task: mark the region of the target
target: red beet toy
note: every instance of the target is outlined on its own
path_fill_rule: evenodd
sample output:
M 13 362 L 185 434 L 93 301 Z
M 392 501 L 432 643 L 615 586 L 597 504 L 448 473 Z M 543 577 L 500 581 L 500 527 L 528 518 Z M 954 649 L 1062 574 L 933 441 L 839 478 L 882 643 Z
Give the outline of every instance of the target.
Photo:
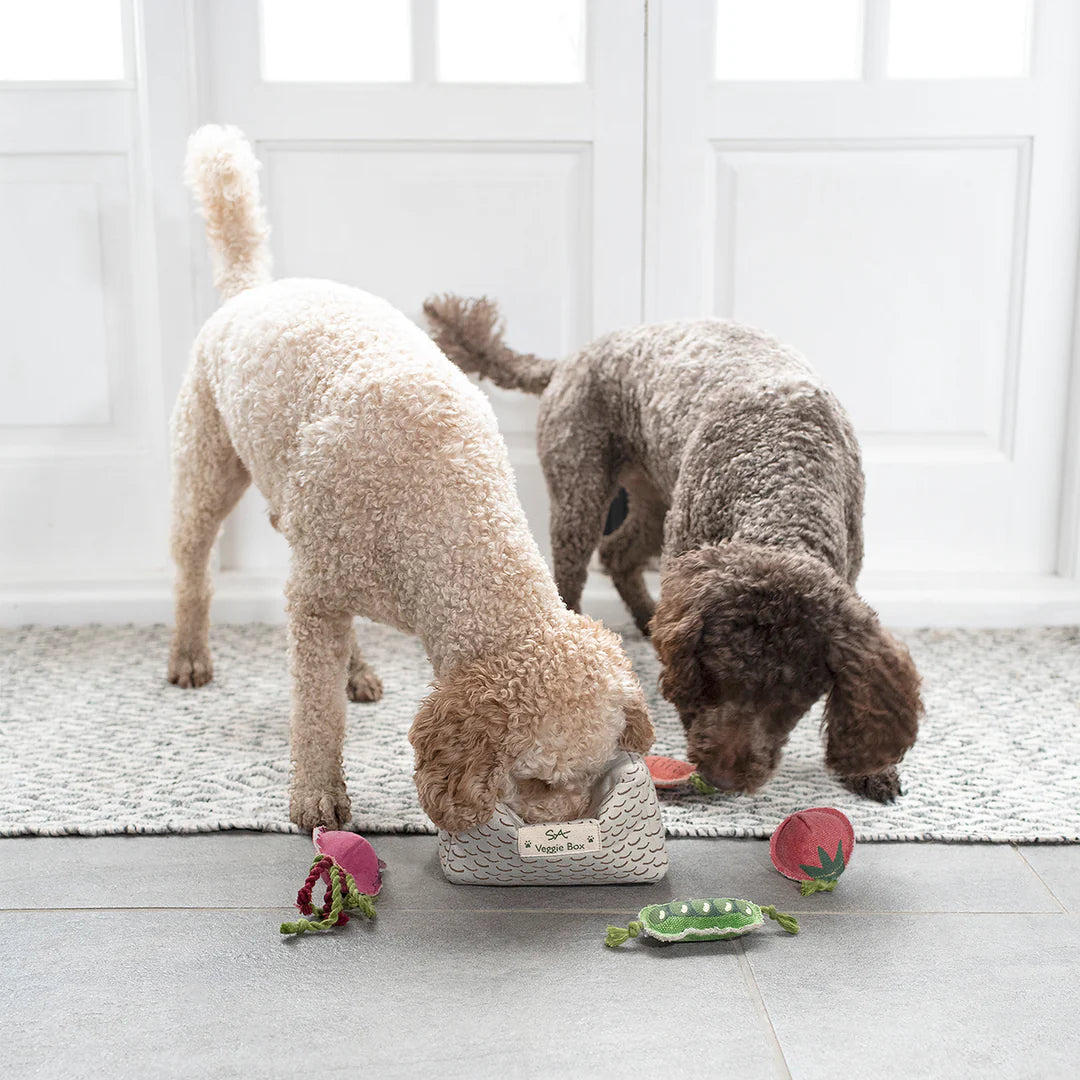
M 296 935 L 343 925 L 349 921 L 349 911 L 375 918 L 374 897 L 380 892 L 382 883 L 381 872 L 386 866 L 377 856 L 369 842 L 357 834 L 341 831 L 334 831 L 319 827 L 313 833 L 312 838 L 317 853 L 307 878 L 297 896 L 296 906 L 302 915 L 315 918 L 303 918 L 291 923 L 282 923 L 281 933 Z M 314 907 L 311 893 L 320 879 L 327 884 L 322 907 Z
M 783 820 L 771 836 L 770 853 L 774 865 L 781 874 L 800 883 L 800 893 L 805 896 L 820 891 L 832 891 L 850 860 L 855 841 L 853 828 L 848 818 L 841 811 L 828 807 L 814 807 L 794 813 Z

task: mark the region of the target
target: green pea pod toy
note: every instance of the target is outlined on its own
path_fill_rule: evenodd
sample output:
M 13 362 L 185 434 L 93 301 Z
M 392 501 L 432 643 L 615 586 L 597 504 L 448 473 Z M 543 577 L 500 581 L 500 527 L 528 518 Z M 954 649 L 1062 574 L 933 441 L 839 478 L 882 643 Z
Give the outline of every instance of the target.
M 746 900 L 731 898 L 698 900 L 673 900 L 667 903 L 647 906 L 639 912 L 638 919 L 630 922 L 626 928 L 609 926 L 605 944 L 612 949 L 642 934 L 666 943 L 690 940 L 708 941 L 738 937 L 763 925 L 765 915 L 776 921 L 787 933 L 798 934 L 799 926 L 795 917 L 779 913 L 774 906 L 761 906 Z

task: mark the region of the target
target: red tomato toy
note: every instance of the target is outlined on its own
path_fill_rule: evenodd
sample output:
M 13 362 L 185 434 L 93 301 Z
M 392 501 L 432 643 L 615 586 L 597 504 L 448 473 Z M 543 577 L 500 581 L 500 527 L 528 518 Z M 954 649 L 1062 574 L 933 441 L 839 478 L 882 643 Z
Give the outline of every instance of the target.
M 832 891 L 850 859 L 855 841 L 853 828 L 849 819 L 840 811 L 830 807 L 814 807 L 794 813 L 783 820 L 771 836 L 770 853 L 774 865 L 781 874 L 800 883 L 800 891 L 803 896 L 819 891 Z

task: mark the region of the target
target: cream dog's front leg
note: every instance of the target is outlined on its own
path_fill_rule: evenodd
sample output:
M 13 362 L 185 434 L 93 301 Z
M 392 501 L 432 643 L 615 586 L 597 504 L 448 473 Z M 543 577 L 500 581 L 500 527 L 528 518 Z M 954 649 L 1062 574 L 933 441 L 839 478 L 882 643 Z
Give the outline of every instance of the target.
M 290 642 L 290 662 L 293 690 L 290 736 L 293 770 L 290 794 L 290 819 L 303 829 L 310 830 L 320 825 L 336 829 L 351 820 L 351 805 L 346 790 L 342 761 L 346 713 L 346 685 L 352 638 L 352 616 L 306 610 L 302 605 L 290 604 L 289 620 Z

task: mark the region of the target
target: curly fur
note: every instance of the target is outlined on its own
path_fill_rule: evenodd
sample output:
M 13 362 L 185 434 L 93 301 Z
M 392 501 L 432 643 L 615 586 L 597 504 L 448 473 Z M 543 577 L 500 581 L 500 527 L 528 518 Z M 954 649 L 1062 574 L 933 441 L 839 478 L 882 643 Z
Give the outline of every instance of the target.
M 711 782 L 732 790 L 753 791 L 772 775 L 793 725 L 826 692 L 827 763 L 853 791 L 886 801 L 900 793 L 895 765 L 915 740 L 920 712 L 919 677 L 905 648 L 883 629 L 853 587 L 861 566 L 863 478 L 857 442 L 846 414 L 800 354 L 759 330 L 726 320 L 702 319 L 643 326 L 604 336 L 562 363 L 523 359 L 524 372 L 545 371 L 546 379 L 514 378 L 514 353 L 502 342 L 497 311 L 491 301 L 439 297 L 424 306 L 438 342 L 454 341 L 451 358 L 501 384 L 541 392 L 537 440 L 552 503 L 551 533 L 557 585 L 565 602 L 576 610 L 595 547 L 641 631 L 651 633 L 663 666 L 661 690 L 678 708 L 687 732 L 690 757 Z M 606 510 L 618 484 L 629 492 L 628 517 L 611 536 L 600 537 Z M 654 605 L 642 573 L 649 559 L 662 553 L 661 603 Z
M 187 174 L 203 205 L 223 291 L 232 295 L 201 329 L 173 418 L 174 478 L 172 549 L 177 566 L 176 621 L 168 678 L 180 686 L 200 686 L 213 676 L 208 645 L 209 555 L 220 524 L 252 480 L 266 498 L 272 522 L 293 550 L 287 591 L 293 684 L 291 817 L 302 828 L 345 823 L 351 812 L 341 761 L 347 699 L 375 700 L 382 686 L 360 654 L 352 630 L 353 615 L 366 616 L 421 636 L 436 673 L 436 688 L 420 710 L 413 733 L 419 799 L 437 825 L 462 830 L 489 818 L 496 798 L 506 798 L 528 822 L 576 815 L 587 805 L 590 785 L 624 739 L 644 750 L 652 739 L 640 689 L 614 634 L 565 608 L 530 533 L 516 496 L 507 454 L 487 400 L 417 327 L 384 301 L 354 288 L 320 280 L 263 281 L 269 265 L 253 155 L 236 130 L 207 127 L 191 137 Z
M 207 125 L 189 137 L 185 167 L 185 182 L 195 195 L 206 226 L 214 267 L 214 284 L 225 299 L 245 289 L 270 281 L 271 263 L 268 245 L 269 231 L 260 201 L 257 173 L 260 166 L 250 146 L 237 127 Z
M 517 353 L 505 346 L 502 340 L 502 325 L 497 306 L 486 297 L 467 302 L 451 295 L 429 297 L 424 304 L 424 312 L 435 329 L 434 339 L 446 356 L 468 373 L 482 373 L 503 388 L 539 394 L 546 388 L 555 369 L 554 363 L 539 358 L 532 354 Z
M 612 758 L 611 746 L 600 739 L 584 746 L 578 729 L 585 723 L 620 733 L 619 746 L 644 754 L 653 743 L 653 729 L 617 640 L 597 624 L 581 620 L 581 633 L 573 636 L 554 626 L 498 656 L 480 658 L 455 668 L 438 681 L 436 691 L 424 701 L 409 736 L 417 754 L 416 782 L 421 802 L 431 817 L 452 831 L 461 831 L 492 817 L 498 798 L 527 808 L 532 821 L 559 821 L 582 815 L 590 800 L 592 780 Z M 557 683 L 548 678 L 553 667 L 560 673 Z M 448 727 L 457 730 L 454 739 L 447 738 Z

